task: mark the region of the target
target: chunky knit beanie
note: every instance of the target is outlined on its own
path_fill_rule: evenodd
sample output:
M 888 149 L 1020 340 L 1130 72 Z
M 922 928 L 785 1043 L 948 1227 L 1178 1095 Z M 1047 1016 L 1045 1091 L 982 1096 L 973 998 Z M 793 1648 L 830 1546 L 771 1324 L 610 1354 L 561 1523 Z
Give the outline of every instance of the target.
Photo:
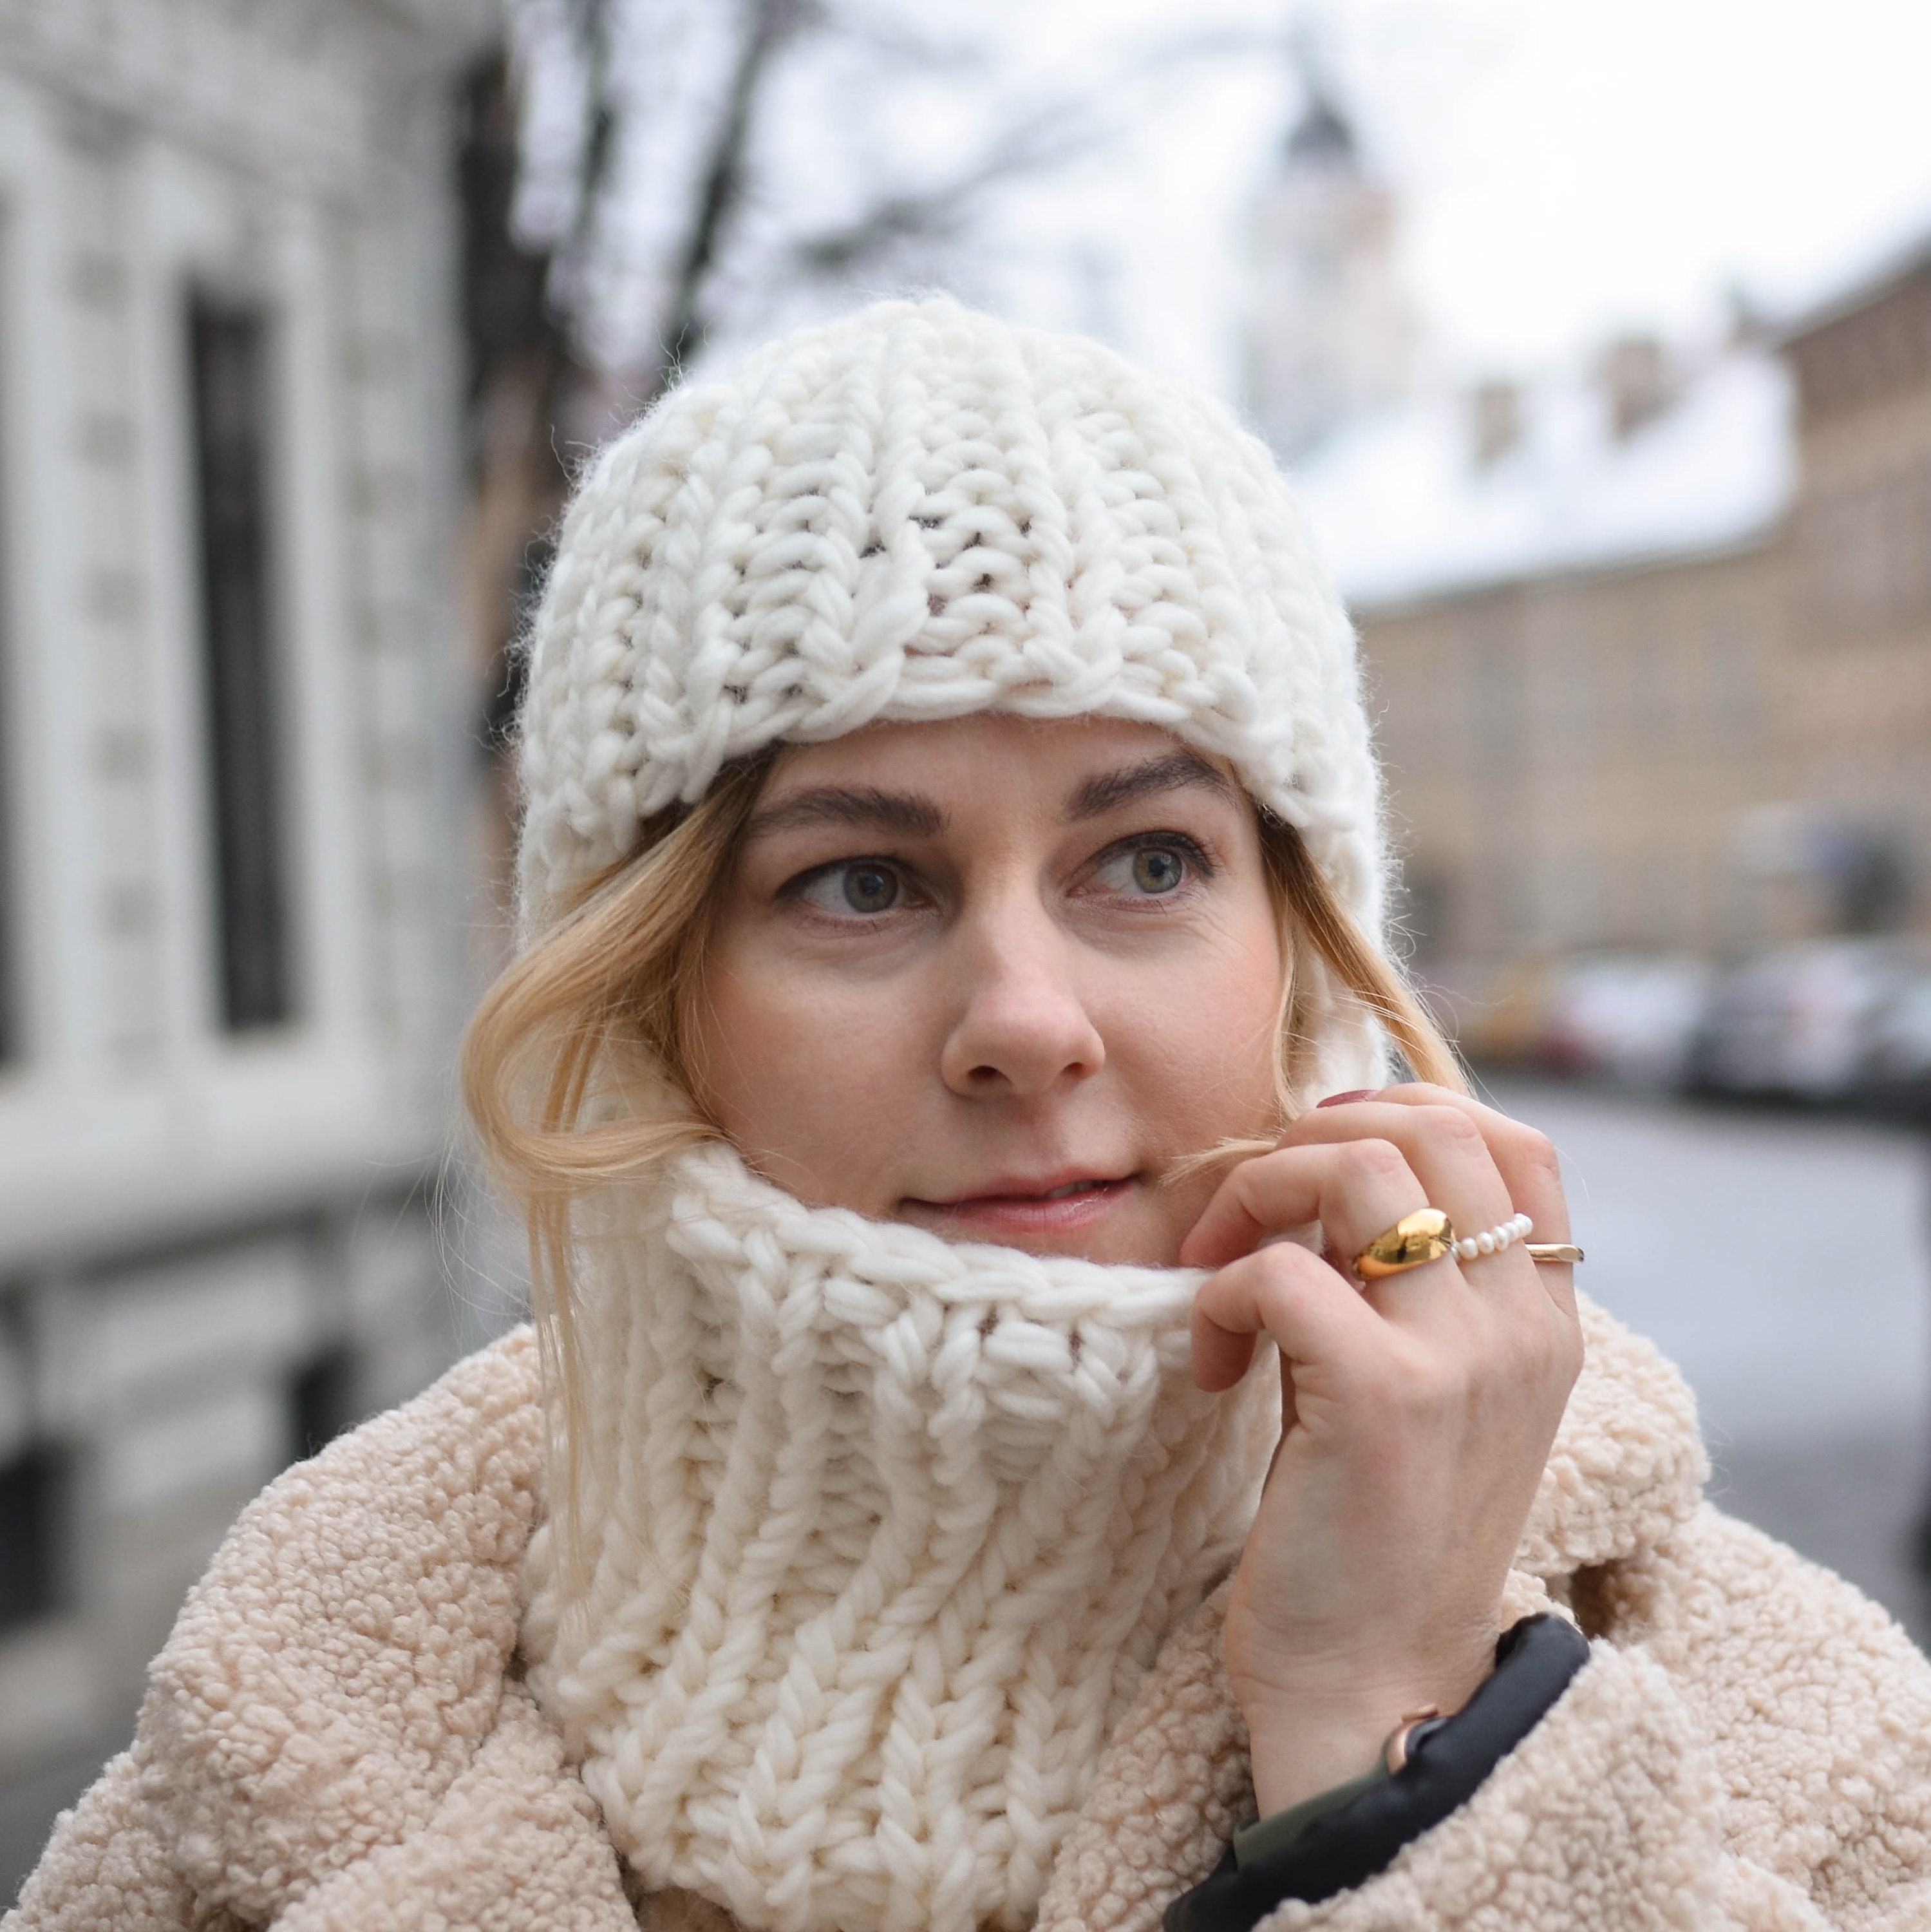
M 1296 827 L 1366 933 L 1378 934 L 1382 902 L 1376 784 L 1350 626 L 1297 503 L 1266 449 L 1213 399 L 1169 379 L 1155 379 L 1090 340 L 1019 328 L 937 299 L 880 304 L 774 342 L 726 378 L 677 388 L 601 452 L 577 490 L 534 628 L 521 751 L 526 804 L 519 872 L 524 936 L 541 932 L 571 889 L 631 849 L 640 819 L 674 802 L 700 799 L 725 762 L 776 742 L 828 740 L 874 722 L 940 719 L 991 710 L 1044 718 L 1099 715 L 1151 723 L 1233 764 L 1256 800 Z

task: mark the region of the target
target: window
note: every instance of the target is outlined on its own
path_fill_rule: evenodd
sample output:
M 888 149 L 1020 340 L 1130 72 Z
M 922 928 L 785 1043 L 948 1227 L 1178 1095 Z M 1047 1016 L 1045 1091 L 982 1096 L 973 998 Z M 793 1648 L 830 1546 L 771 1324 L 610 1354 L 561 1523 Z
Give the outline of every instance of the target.
M 16 1058 L 19 1050 L 19 1022 L 13 966 L 18 930 L 10 844 L 10 802 L 4 782 L 0 782 L 0 1068 Z M 7 638 L 0 631 L 0 781 L 12 770 L 12 760 L 6 755 L 10 722 L 6 706 Z
M 37 1444 L 0 1462 L 0 1633 L 41 1617 L 59 1608 L 62 1600 L 61 1539 L 66 1471 L 64 1459 L 49 1448 Z
M 9 639 L 4 622 L 4 608 L 0 608 L 0 1068 L 18 1056 L 20 1046 L 17 992 L 13 968 L 20 926 L 16 879 L 12 868 L 10 803 L 5 779 L 14 769 L 10 738 L 11 723 L 8 707 Z M 7 506 L 0 501 L 0 515 Z
M 358 1364 L 353 1351 L 344 1347 L 328 1352 L 301 1366 L 290 1376 L 288 1384 L 289 1460 L 295 1462 L 311 1457 L 364 1417 L 358 1403 Z
M 266 327 L 259 314 L 196 296 L 190 304 L 190 345 L 203 668 L 222 1024 L 231 1032 L 277 1025 L 292 1016 L 283 858 L 267 480 Z

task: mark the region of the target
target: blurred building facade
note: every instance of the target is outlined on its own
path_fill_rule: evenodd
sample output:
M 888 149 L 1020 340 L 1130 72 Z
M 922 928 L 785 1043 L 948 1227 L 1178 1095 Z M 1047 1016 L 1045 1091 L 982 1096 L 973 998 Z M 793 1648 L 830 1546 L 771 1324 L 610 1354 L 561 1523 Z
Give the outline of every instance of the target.
M 1787 532 L 1790 639 L 1783 692 L 1796 795 L 1809 802 L 1836 840 L 1822 854 L 1840 920 L 1853 925 L 1897 923 L 1931 928 L 1931 242 L 1786 332 L 1782 346 L 1796 383 L 1801 485 Z
M 1622 947 L 1723 957 L 1800 938 L 1931 926 L 1931 248 L 1774 333 L 1745 322 L 1729 340 L 1688 353 L 1638 337 L 1612 344 L 1581 377 L 1525 388 L 1498 382 L 1348 426 L 1308 467 L 1304 484 L 1361 629 L 1420 962 L 1453 982 L 1561 953 Z
M 461 478 L 454 74 L 488 25 L 480 0 L 303 0 L 253 8 L 214 0 L 0 1 L 0 1780 L 124 1725 L 145 1662 L 235 1511 L 268 1478 L 351 1420 L 414 1391 L 459 1346 L 431 1198 L 447 1134 L 450 1048 L 457 1019 L 466 682 L 451 554 Z

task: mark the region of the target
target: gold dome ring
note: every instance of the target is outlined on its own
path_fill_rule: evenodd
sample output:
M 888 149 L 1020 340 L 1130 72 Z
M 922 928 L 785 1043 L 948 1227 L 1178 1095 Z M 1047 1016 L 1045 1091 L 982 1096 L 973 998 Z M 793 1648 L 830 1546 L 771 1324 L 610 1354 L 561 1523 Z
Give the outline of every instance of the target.
M 1457 1237 L 1449 1216 L 1439 1208 L 1425 1207 L 1405 1215 L 1372 1240 L 1352 1258 L 1353 1273 L 1364 1282 L 1381 1280 L 1423 1265 L 1452 1254 Z

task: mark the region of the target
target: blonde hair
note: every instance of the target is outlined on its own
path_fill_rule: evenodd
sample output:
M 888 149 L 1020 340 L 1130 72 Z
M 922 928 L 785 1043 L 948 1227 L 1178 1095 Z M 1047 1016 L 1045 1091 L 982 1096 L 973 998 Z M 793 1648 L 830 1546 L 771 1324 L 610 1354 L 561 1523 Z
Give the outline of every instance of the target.
M 487 1161 L 528 1216 L 534 1303 L 546 1386 L 559 1428 L 562 1481 L 552 1501 L 570 1564 L 577 1490 L 574 1419 L 580 1414 L 580 1331 L 571 1291 L 572 1205 L 595 1187 L 638 1179 L 676 1150 L 724 1136 L 706 1104 L 695 1022 L 706 949 L 740 836 L 780 748 L 774 747 L 728 766 L 699 804 L 670 808 L 645 822 L 633 852 L 585 883 L 565 914 L 503 972 L 480 1003 L 468 1029 L 460 1061 L 465 1100 Z M 1305 1108 L 1328 1002 L 1350 999 L 1373 1017 L 1418 1079 L 1465 1092 L 1456 1058 L 1399 968 L 1360 930 L 1293 827 L 1258 807 L 1263 857 L 1279 926 L 1284 970 L 1273 1064 L 1278 1130 Z M 1181 1172 L 1267 1149 L 1270 1139 L 1230 1141 L 1176 1164 Z

